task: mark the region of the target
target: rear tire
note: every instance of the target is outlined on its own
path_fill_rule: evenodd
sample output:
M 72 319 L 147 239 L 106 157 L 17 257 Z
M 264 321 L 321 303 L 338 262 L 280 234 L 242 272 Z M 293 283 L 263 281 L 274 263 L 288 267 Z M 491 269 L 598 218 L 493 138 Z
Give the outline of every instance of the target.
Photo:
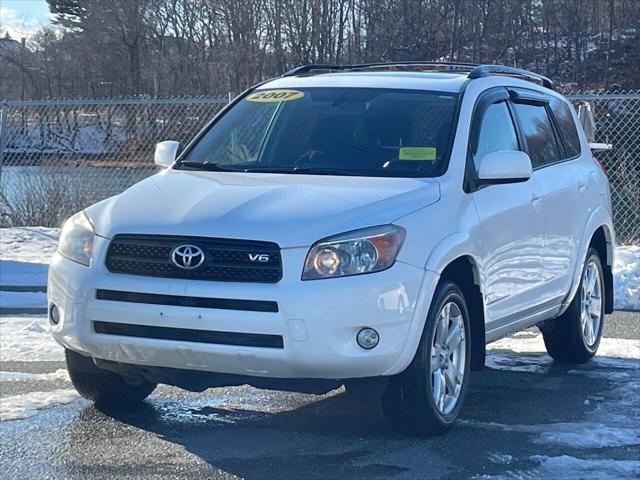
M 580 284 L 573 300 L 568 308 L 560 317 L 548 322 L 541 328 L 547 352 L 557 363 L 577 364 L 586 362 L 594 356 L 601 340 L 604 322 L 605 288 L 602 264 L 597 251 L 593 248 L 589 248 L 581 277 Z
M 453 425 L 461 409 L 468 385 L 470 365 L 470 319 L 463 293 L 454 282 L 444 281 L 438 285 L 430 308 L 417 352 L 410 366 L 403 372 L 389 379 L 388 385 L 382 397 L 382 405 L 385 416 L 393 427 L 403 432 L 417 434 L 436 434 L 444 432 Z
M 79 393 L 84 397 L 94 402 L 97 406 L 101 406 L 122 409 L 133 409 L 141 405 L 143 400 L 155 389 L 156 384 L 140 379 L 130 379 L 107 370 L 98 368 L 91 359 L 73 351 L 65 349 L 66 362 L 71 382 Z

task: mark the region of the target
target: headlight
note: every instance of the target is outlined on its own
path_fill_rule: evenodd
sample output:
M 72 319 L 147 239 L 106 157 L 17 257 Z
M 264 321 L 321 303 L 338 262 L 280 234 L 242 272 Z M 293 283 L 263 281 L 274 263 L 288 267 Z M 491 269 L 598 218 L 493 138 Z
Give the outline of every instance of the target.
M 319 241 L 309 251 L 305 263 L 302 280 L 306 280 L 346 276 L 376 272 L 387 269 L 393 265 L 405 237 L 405 229 L 392 225 L 386 225 L 349 232 Z
M 62 229 L 58 246 L 58 252 L 69 259 L 86 266 L 90 265 L 91 261 L 95 235 L 93 228 L 85 214 L 80 212 L 67 220 Z

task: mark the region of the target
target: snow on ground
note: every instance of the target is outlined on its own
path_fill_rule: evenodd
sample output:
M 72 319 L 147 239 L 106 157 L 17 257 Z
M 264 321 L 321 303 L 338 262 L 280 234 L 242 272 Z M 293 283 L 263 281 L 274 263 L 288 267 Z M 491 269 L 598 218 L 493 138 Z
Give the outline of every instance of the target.
M 125 141 L 127 137 L 122 126 L 109 124 L 107 128 L 101 124 L 99 125 L 85 125 L 71 129 L 63 128 L 58 125 L 55 134 L 44 133 L 39 125 L 30 124 L 27 129 L 9 127 L 9 138 L 12 138 L 11 146 L 6 150 L 11 153 L 21 154 L 38 153 L 66 153 L 103 154 L 114 152 L 121 142 Z M 150 122 L 142 122 L 137 128 L 143 131 L 147 128 L 151 128 Z M 54 127 L 48 124 L 47 128 Z
M 0 398 L 0 421 L 24 419 L 33 415 L 39 410 L 45 409 L 57 405 L 70 403 L 80 398 L 78 393 L 73 389 L 58 389 L 53 391 L 43 392 L 33 392 Z
M 49 332 L 49 326 L 46 317 L 14 316 L 2 316 L 0 320 L 0 361 L 64 361 L 64 349 L 57 344 Z
M 487 348 L 491 351 L 500 350 L 505 350 L 518 353 L 542 353 L 546 351 L 542 335 L 536 332 L 528 331 L 523 331 L 489 344 Z M 598 356 L 623 358 L 628 359 L 640 359 L 640 340 L 634 339 L 629 339 L 609 338 L 603 337 L 598 350 Z M 545 354 L 544 356 L 550 361 L 552 360 Z
M 610 447 L 622 447 L 640 444 L 640 431 L 633 427 L 614 427 L 595 422 L 565 422 L 530 425 L 509 425 L 490 422 L 485 422 L 462 420 L 461 425 L 492 430 L 526 433 L 534 436 L 533 443 L 548 446 L 552 444 L 561 447 L 576 449 L 590 449 Z
M 0 229 L 0 258 L 34 263 L 48 263 L 49 259 L 55 252 L 60 229 L 55 228 L 39 227 L 15 227 Z
M 54 372 L 50 373 L 30 373 L 11 371 L 0 371 L 0 382 L 13 382 L 36 381 L 55 381 L 53 380 L 69 381 L 69 375 L 67 369 L 58 369 Z
M 640 245 L 631 245 L 629 246 L 618 246 L 616 249 L 614 269 L 614 297 L 617 309 L 621 309 L 640 310 Z
M 0 229 L 0 285 L 17 286 L 42 286 L 46 285 L 48 265 L 50 258 L 55 252 L 59 233 L 59 229 L 42 227 L 17 227 Z M 0 302 L 0 306 L 6 306 L 4 298 Z
M 530 478 L 557 478 L 558 473 L 562 471 L 562 478 L 568 480 L 581 480 L 587 478 L 595 480 L 602 479 L 610 480 L 613 479 L 637 479 L 640 475 L 640 461 L 626 460 L 628 461 L 596 458 L 592 459 L 581 459 L 566 455 L 553 457 L 537 455 L 530 458 L 540 464 L 536 476 Z
M 531 462 L 538 465 L 530 470 L 509 470 L 506 474 L 496 475 L 478 475 L 472 478 L 476 480 L 514 480 L 537 479 L 550 479 L 561 478 L 565 480 L 583 480 L 587 479 L 594 480 L 637 480 L 640 476 L 640 461 L 630 460 L 619 460 L 596 458 L 578 458 L 567 455 L 556 456 L 536 455 L 529 458 Z

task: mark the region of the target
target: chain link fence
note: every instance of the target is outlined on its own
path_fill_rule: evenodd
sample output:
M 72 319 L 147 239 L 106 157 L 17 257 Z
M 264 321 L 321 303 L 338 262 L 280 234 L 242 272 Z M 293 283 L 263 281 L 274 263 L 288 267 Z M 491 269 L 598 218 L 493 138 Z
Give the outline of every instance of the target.
M 640 242 L 640 91 L 611 93 L 607 92 L 575 92 L 568 95 L 577 107 L 580 102 L 588 102 L 594 115 L 596 127 L 595 141 L 612 145 L 612 150 L 595 152 L 594 156 L 600 161 L 608 175 L 611 189 L 614 223 L 618 242 L 635 243 Z
M 154 144 L 162 140 L 189 141 L 229 100 L 225 98 L 197 98 L 191 99 L 137 100 L 73 100 L 13 101 L 0 103 L 0 226 L 38 225 L 57 226 L 68 216 L 90 204 L 120 192 L 156 171 L 153 161 Z M 608 173 L 611 185 L 615 225 L 619 241 L 636 242 L 640 241 L 640 91 L 623 93 L 594 92 L 569 92 L 569 98 L 577 104 L 586 101 L 591 104 L 597 126 L 596 141 L 613 144 L 612 150 L 595 154 Z
M 229 101 L 221 98 L 196 98 L 191 99 L 137 100 L 76 100 L 14 101 L 1 103 L 0 133 L 0 226 L 38 225 L 57 226 L 69 215 L 91 204 L 120 192 L 157 171 L 152 158 L 156 143 L 161 140 L 188 141 Z

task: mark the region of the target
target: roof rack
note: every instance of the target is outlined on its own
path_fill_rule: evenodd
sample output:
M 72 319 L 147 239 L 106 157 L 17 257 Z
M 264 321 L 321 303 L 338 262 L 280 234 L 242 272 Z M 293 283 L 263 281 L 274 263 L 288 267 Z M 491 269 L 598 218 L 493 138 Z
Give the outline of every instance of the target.
M 500 65 L 478 65 L 469 73 L 468 78 L 473 79 L 482 78 L 490 76 L 493 74 L 518 77 L 527 80 L 540 82 L 545 88 L 553 89 L 554 87 L 553 81 L 547 77 L 527 70 Z
M 283 74 L 284 77 L 306 74 L 316 71 L 351 71 L 373 69 L 380 69 L 396 67 L 429 67 L 436 71 L 448 71 L 461 72 L 472 71 L 478 64 L 467 63 L 447 62 L 408 61 L 401 61 L 399 62 L 381 62 L 358 64 L 315 64 L 303 65 L 290 70 Z
M 518 68 L 500 65 L 482 65 L 470 63 L 454 62 L 401 61 L 403 62 L 380 62 L 360 64 L 310 64 L 297 67 L 286 72 L 281 76 L 286 77 L 299 75 L 310 74 L 315 71 L 327 71 L 331 72 L 346 71 L 352 71 L 374 69 L 381 69 L 397 67 L 427 67 L 437 72 L 468 72 L 468 78 L 473 79 L 489 77 L 493 74 L 509 76 L 521 78 L 530 81 L 539 82 L 545 87 L 550 89 L 554 88 L 552 80 L 547 77 L 533 72 Z

